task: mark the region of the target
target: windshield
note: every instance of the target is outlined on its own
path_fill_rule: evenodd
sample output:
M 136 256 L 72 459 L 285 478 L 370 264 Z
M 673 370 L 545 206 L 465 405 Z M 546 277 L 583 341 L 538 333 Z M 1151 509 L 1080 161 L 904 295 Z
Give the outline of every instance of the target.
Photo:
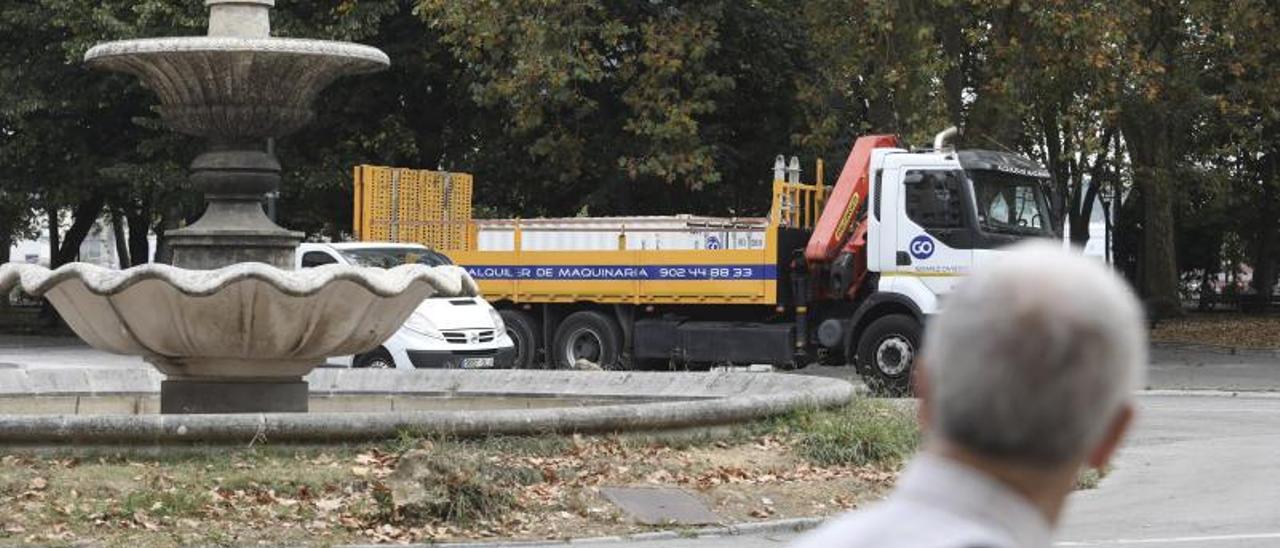
M 1043 179 L 992 171 L 969 170 L 968 175 L 972 181 L 976 200 L 979 223 L 982 229 L 988 232 L 1023 235 L 1052 236 L 1054 230 L 1048 200 L 1042 187 Z
M 451 265 L 452 261 L 447 256 L 434 251 L 422 248 L 368 248 L 364 249 L 348 249 L 340 251 L 351 262 L 360 266 L 384 268 L 391 268 L 405 264 L 417 263 L 432 266 Z

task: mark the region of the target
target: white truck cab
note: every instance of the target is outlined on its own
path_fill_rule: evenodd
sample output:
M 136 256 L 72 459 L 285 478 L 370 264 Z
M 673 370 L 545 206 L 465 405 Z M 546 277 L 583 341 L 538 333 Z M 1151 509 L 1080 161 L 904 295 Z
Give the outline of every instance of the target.
M 362 354 L 331 359 L 330 364 L 362 368 L 454 368 L 475 369 L 511 366 L 515 355 L 514 346 L 501 316 L 488 302 L 479 297 L 428 298 L 416 309 L 403 326 L 378 348 Z M 388 268 L 410 263 L 419 263 L 434 266 L 454 264 L 446 255 L 417 244 L 366 242 L 344 243 L 302 243 L 296 253 L 296 265 L 299 269 L 335 264 Z
M 944 298 L 973 268 L 999 259 L 1001 248 L 1028 238 L 1057 238 L 1050 197 L 1050 174 L 1034 162 L 1015 154 L 981 150 L 939 149 L 913 152 L 896 148 L 878 148 L 871 153 L 866 240 L 868 291 L 853 319 L 856 329 L 848 334 L 846 349 L 865 377 L 894 393 L 908 391 L 910 368 L 918 349 L 924 319 L 940 310 Z
M 1047 185 L 1050 175 L 1036 164 L 1013 154 L 976 150 L 912 153 L 899 149 L 880 149 L 873 155 L 868 240 L 868 271 L 880 273 L 878 291 L 907 295 L 926 315 L 937 312 L 939 297 L 949 292 L 973 267 L 996 259 L 997 249 L 1029 237 L 1055 237 Z

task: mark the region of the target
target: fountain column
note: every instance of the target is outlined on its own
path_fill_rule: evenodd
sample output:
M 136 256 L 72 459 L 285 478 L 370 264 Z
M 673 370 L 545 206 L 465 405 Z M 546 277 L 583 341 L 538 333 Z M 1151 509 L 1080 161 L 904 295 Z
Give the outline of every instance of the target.
M 201 127 L 201 133 L 209 136 L 210 148 L 192 162 L 190 179 L 194 187 L 203 192 L 208 205 L 202 217 L 190 226 L 167 232 L 174 266 L 198 270 L 214 269 L 245 262 L 260 262 L 285 270 L 294 269 L 296 248 L 304 233 L 286 230 L 269 219 L 261 208 L 265 194 L 278 189 L 281 167 L 275 157 L 266 151 L 265 141 L 255 122 L 266 114 L 254 101 L 254 89 L 236 89 L 245 82 L 235 77 L 232 72 L 252 69 L 255 59 L 247 55 L 238 63 L 217 66 L 206 86 L 223 89 L 210 90 L 219 96 L 239 98 L 239 103 L 217 105 L 222 111 L 215 127 Z M 270 38 L 269 11 L 275 0 L 205 0 L 210 10 L 208 36 L 215 38 L 258 40 Z M 193 112 L 185 112 L 182 105 L 163 105 L 175 117 L 207 117 L 207 104 L 188 105 Z M 308 110 L 291 113 L 304 122 L 312 116 Z

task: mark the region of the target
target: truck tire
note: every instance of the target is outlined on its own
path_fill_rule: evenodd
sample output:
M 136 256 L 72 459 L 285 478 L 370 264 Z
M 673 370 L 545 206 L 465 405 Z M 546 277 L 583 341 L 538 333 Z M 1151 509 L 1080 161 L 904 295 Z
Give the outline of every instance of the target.
M 870 389 L 877 394 L 892 396 L 910 395 L 912 388 L 911 382 L 915 359 L 919 352 L 922 328 L 920 324 L 914 317 L 903 314 L 890 314 L 875 320 L 864 329 L 859 339 L 857 354 L 858 367 Z
M 514 369 L 533 369 L 539 365 L 538 354 L 542 346 L 541 342 L 542 336 L 540 322 L 531 315 L 523 311 L 508 309 L 499 312 L 505 324 L 507 333 L 514 343 L 515 355 L 512 365 Z
M 602 313 L 594 311 L 582 311 L 571 314 L 558 326 L 554 339 L 554 347 L 548 354 L 548 360 L 560 369 L 595 369 L 612 370 L 623 369 L 621 362 L 621 348 L 622 338 L 621 329 L 613 319 Z
M 391 354 L 384 347 L 381 347 L 363 354 L 358 355 L 354 358 L 353 367 L 357 368 L 378 369 L 396 369 L 397 367 Z

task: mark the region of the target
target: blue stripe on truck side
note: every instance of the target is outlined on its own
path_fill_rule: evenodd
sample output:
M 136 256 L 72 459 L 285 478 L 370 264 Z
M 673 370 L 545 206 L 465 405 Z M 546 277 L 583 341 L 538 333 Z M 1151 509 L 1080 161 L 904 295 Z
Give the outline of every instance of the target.
M 777 265 L 662 265 L 640 266 L 584 265 L 532 265 L 510 266 L 503 265 L 481 266 L 464 266 L 468 273 L 476 280 L 689 280 L 771 280 L 777 277 Z

